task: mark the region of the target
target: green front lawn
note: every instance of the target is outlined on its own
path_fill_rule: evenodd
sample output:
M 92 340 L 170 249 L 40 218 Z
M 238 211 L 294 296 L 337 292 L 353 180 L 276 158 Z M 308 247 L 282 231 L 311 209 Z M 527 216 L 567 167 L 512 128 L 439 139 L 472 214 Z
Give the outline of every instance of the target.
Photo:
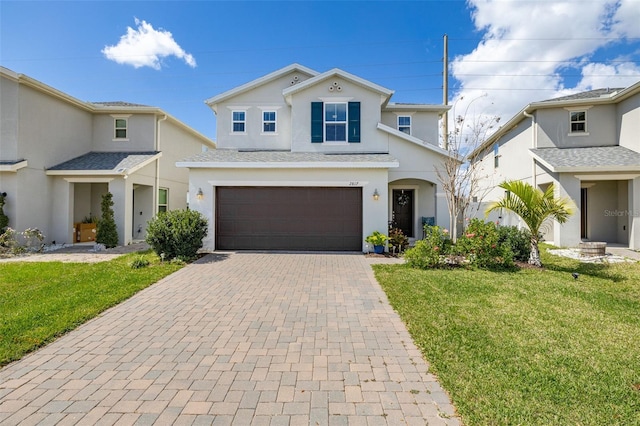
M 443 386 L 449 393 L 465 424 L 470 425 L 640 425 L 640 264 L 591 265 L 549 255 L 542 249 L 544 270 L 532 269 L 501 273 L 462 269 L 440 270 L 416 270 L 404 265 L 374 265 L 376 277 L 386 292 L 393 307 L 397 310 Z M 581 274 L 577 280 L 572 277 L 572 271 Z
M 165 262 L 161 263 L 153 252 L 149 251 L 143 254 L 129 254 L 108 262 L 92 263 L 72 263 L 50 262 L 33 263 L 29 262 L 9 263 L 0 263 L 0 367 L 49 342 L 102 312 L 179 269 L 180 265 Z M 129 264 L 142 256 L 152 263 L 147 267 L 133 270 Z

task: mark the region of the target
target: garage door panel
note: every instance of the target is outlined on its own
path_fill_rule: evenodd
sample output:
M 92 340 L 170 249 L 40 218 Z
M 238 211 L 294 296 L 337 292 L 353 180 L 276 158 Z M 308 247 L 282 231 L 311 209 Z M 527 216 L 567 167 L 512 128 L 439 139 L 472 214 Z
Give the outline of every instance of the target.
M 362 241 L 362 188 L 257 187 L 217 187 L 216 192 L 216 247 L 220 249 L 295 250 L 361 250 Z

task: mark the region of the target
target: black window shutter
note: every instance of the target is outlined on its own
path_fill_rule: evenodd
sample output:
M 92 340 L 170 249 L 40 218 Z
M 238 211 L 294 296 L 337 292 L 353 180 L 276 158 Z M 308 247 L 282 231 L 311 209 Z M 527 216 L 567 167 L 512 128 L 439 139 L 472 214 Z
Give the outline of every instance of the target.
M 361 142 L 360 129 L 360 102 L 348 102 L 348 143 L 357 143 Z
M 311 102 L 311 143 L 323 143 L 323 102 Z

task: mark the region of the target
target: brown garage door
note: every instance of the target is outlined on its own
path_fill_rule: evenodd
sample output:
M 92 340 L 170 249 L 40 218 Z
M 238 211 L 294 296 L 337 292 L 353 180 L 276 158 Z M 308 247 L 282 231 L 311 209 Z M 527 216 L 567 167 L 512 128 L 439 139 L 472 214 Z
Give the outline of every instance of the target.
M 273 187 L 216 187 L 216 248 L 226 250 L 312 250 L 343 251 L 362 250 L 362 188 Z

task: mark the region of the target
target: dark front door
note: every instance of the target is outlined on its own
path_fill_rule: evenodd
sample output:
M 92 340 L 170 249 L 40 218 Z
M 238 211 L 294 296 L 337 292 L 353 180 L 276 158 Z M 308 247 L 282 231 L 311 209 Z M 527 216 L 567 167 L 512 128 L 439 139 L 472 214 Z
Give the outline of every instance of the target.
M 402 230 L 403 234 L 409 237 L 414 237 L 414 190 L 394 190 L 392 192 L 393 203 L 392 205 L 394 226 Z
M 230 250 L 279 250 L 358 251 L 362 249 L 362 188 L 290 187 L 217 187 L 216 192 L 216 248 Z
M 587 219 L 587 188 L 581 188 L 581 201 L 580 205 L 581 215 L 581 239 L 588 239 L 587 232 L 587 224 L 588 226 Z

